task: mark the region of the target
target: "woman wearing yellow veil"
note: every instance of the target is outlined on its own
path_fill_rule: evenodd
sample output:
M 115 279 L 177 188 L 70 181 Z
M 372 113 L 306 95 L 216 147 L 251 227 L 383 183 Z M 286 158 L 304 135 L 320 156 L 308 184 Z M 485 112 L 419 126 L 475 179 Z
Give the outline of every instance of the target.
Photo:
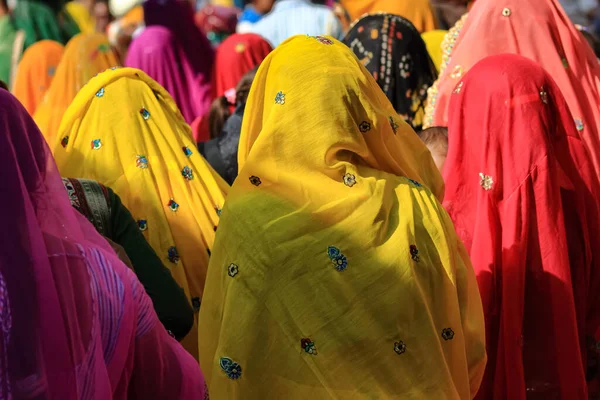
M 485 365 L 484 322 L 478 288 L 471 264 L 439 199 L 443 196 L 443 183 L 429 153 L 410 127 L 400 119 L 372 76 L 346 46 L 330 38 L 302 36 L 285 42 L 263 61 L 251 89 L 242 128 L 239 155 L 240 173 L 227 198 L 212 256 L 199 321 L 200 362 L 212 397 L 219 399 L 392 399 L 471 399 L 477 392 Z
M 64 113 L 78 92 L 92 77 L 108 68 L 115 67 L 120 63 L 111 48 L 105 35 L 97 33 L 91 34 L 79 34 L 69 41 L 65 49 L 64 54 L 56 70 L 54 78 L 43 100 L 39 105 L 34 115 L 34 119 L 51 148 L 55 146 L 59 126 Z
M 184 121 L 172 98 L 163 88 L 140 70 L 128 68 L 105 71 L 92 79 L 79 93 L 65 114 L 60 129 L 60 140 L 54 151 L 59 170 L 63 176 L 93 179 L 113 189 L 133 215 L 150 244 L 186 292 L 194 308 L 198 310 L 203 291 L 208 261 L 220 212 L 228 186 L 208 164 L 196 150 L 189 127 Z M 197 324 L 182 343 L 197 359 Z

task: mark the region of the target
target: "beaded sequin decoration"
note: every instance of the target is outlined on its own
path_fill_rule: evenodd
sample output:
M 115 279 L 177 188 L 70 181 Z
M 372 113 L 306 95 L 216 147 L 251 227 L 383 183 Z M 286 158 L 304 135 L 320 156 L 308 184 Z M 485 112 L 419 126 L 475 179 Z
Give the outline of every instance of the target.
M 311 355 L 316 355 L 318 354 L 316 346 L 314 342 L 309 338 L 305 338 L 301 339 L 301 348 L 307 353 Z
M 235 380 L 239 379 L 242 375 L 242 370 L 241 366 L 228 357 L 221 357 L 219 363 L 221 368 L 230 379 Z
M 345 255 L 341 253 L 340 249 L 334 246 L 328 246 L 328 255 L 333 264 L 334 264 L 335 268 L 338 272 L 342 272 L 346 270 L 348 264 L 347 259 Z

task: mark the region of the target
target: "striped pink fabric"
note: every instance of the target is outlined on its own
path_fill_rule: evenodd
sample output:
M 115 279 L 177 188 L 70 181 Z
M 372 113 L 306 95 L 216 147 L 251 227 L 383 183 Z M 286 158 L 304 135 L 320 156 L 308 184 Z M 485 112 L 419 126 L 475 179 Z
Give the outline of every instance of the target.
M 0 212 L 2 227 L 0 231 L 0 399 L 52 399 L 61 400 L 98 399 L 203 399 L 205 394 L 204 380 L 197 362 L 167 333 L 154 312 L 151 301 L 133 272 L 120 262 L 110 247 L 87 220 L 72 208 L 53 160 L 46 144 L 34 122 L 14 97 L 0 88 Z

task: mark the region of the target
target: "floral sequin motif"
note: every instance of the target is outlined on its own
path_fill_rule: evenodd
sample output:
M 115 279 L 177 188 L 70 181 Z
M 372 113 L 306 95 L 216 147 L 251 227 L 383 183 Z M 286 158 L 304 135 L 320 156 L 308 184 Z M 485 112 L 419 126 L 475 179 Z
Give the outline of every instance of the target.
M 343 177 L 343 181 L 345 185 L 349 187 L 353 187 L 356 183 L 356 179 L 355 175 L 348 173 L 346 173 Z
M 95 96 L 99 98 L 104 96 L 105 90 L 106 89 L 102 88 L 100 89 L 96 92 Z
M 399 68 L 401 77 L 405 79 L 409 78 L 411 74 L 410 72 L 412 65 L 412 57 L 408 53 L 402 56 L 399 64 Z
M 411 257 L 416 263 L 420 262 L 419 252 L 416 246 L 417 245 L 410 245 L 410 251 Z
M 583 131 L 584 127 L 584 124 L 582 120 L 580 119 L 576 119 L 574 120 L 576 128 L 579 131 Z
M 180 259 L 178 252 L 175 246 L 171 246 L 168 250 L 168 258 L 171 263 L 178 264 L 178 263 Z
M 394 351 L 399 355 L 400 355 L 406 352 L 406 346 L 404 342 L 402 341 L 398 341 L 394 343 Z
M 148 110 L 144 108 L 141 108 L 140 111 L 139 111 L 142 116 L 144 120 L 148 120 L 150 118 L 150 114 Z
M 418 182 L 412 179 L 408 178 L 406 179 L 412 184 L 417 187 L 423 187 L 421 186 L 423 185 Z
M 394 134 L 396 134 L 399 127 L 399 126 L 396 122 L 393 117 L 390 116 L 388 119 L 391 127 L 393 131 Z
M 217 208 L 216 206 L 215 211 L 217 215 L 217 216 L 221 217 L 222 211 L 222 209 L 218 207 Z
M 368 121 L 364 121 L 360 123 L 359 128 L 360 132 L 365 133 L 371 130 L 371 125 Z
M 539 94 L 542 102 L 545 104 L 548 104 L 548 94 L 543 87 L 540 90 Z
M 182 149 L 186 157 L 190 157 L 193 153 L 191 149 L 189 147 L 185 146 Z
M 94 150 L 99 150 L 102 146 L 101 140 L 99 139 L 95 139 L 91 141 L 91 148 Z
M 450 328 L 446 328 L 442 330 L 442 336 L 444 340 L 449 341 L 447 340 L 452 340 L 454 336 L 454 331 Z
M 458 65 L 456 65 L 453 70 L 450 76 L 452 79 L 457 79 L 461 77 L 462 77 L 463 71 L 463 70 L 462 66 Z
M 502 11 L 502 15 L 505 17 L 509 17 L 511 14 L 512 13 L 510 9 L 508 8 L 504 8 Z
M 170 200 L 167 204 L 171 211 L 176 212 L 178 210 L 179 206 L 179 205 L 174 199 L 170 199 Z
M 228 266 L 228 274 L 230 277 L 234 277 L 238 274 L 239 270 L 239 268 L 235 263 L 234 265 L 233 263 Z
M 453 92 L 453 93 L 458 94 L 459 94 L 462 89 L 464 83 L 462 80 L 456 87 Z
M 262 182 L 261 181 L 259 177 L 255 176 L 251 176 L 249 179 L 250 183 L 255 186 L 260 186 Z
M 141 219 L 137 221 L 138 227 L 141 232 L 146 231 L 148 227 L 147 224 L 147 220 Z
M 279 91 L 276 95 L 275 99 L 275 103 L 280 105 L 284 105 L 285 103 L 285 94 L 281 91 Z
M 191 300 L 192 307 L 194 311 L 194 312 L 198 312 L 200 308 L 201 304 L 200 298 L 198 297 L 193 297 Z
M 301 339 L 301 348 L 307 353 L 312 355 L 316 355 L 318 354 L 316 346 L 314 342 L 309 338 L 305 338 Z
M 186 180 L 190 181 L 194 178 L 192 169 L 188 166 L 185 166 L 182 170 L 182 175 Z
M 494 182 L 492 177 L 488 175 L 482 174 L 484 173 L 479 173 L 480 181 L 479 183 L 482 188 L 487 191 L 491 190 Z
M 68 144 L 69 140 L 69 136 L 66 136 L 62 138 L 61 142 L 61 146 L 65 149 Z
M 328 246 L 328 255 L 333 264 L 334 264 L 335 268 L 338 272 L 342 272 L 346 270 L 348 264 L 347 259 L 345 255 L 341 253 L 340 249 L 334 246 Z
M 148 167 L 148 161 L 145 155 L 139 155 L 137 156 L 136 157 L 136 167 L 137 167 L 141 169 L 147 169 Z
M 333 41 L 323 36 L 318 35 L 313 37 L 319 42 L 326 45 L 333 45 L 334 43 Z
M 221 368 L 226 374 L 230 379 L 236 380 L 240 378 L 242 374 L 242 369 L 240 365 L 231 359 L 227 357 L 221 357 L 219 363 Z

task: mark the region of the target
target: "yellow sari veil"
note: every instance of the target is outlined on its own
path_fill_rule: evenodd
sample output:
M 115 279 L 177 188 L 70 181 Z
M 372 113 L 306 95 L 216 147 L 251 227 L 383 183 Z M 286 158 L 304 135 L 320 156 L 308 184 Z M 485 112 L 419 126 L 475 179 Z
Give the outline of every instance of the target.
M 51 148 L 56 145 L 57 133 L 63 115 L 80 89 L 95 75 L 111 67 L 116 67 L 119 63 L 115 54 L 112 50 L 105 35 L 97 33 L 91 34 L 78 34 L 68 42 L 51 84 L 42 101 L 37 108 L 34 115 L 34 119 Z
M 113 189 L 132 213 L 150 244 L 186 292 L 197 312 L 204 287 L 206 272 L 220 212 L 228 186 L 208 164 L 196 149 L 189 126 L 184 121 L 175 103 L 166 90 L 140 70 L 129 68 L 121 68 L 101 73 L 90 81 L 78 94 L 64 116 L 60 129 L 60 141 L 53 151 L 62 176 L 93 179 Z M 184 341 L 185 348 L 197 357 L 197 331 L 195 327 Z
M 429 153 L 408 124 L 401 120 L 373 78 L 346 46 L 330 38 L 299 36 L 285 42 L 263 61 L 252 86 L 243 121 L 239 153 L 240 173 L 229 194 L 216 238 L 199 320 L 200 363 L 212 397 L 219 399 L 407 399 L 470 399 L 477 392 L 485 366 L 484 321 L 478 289 L 471 263 L 440 201 L 444 185 Z

